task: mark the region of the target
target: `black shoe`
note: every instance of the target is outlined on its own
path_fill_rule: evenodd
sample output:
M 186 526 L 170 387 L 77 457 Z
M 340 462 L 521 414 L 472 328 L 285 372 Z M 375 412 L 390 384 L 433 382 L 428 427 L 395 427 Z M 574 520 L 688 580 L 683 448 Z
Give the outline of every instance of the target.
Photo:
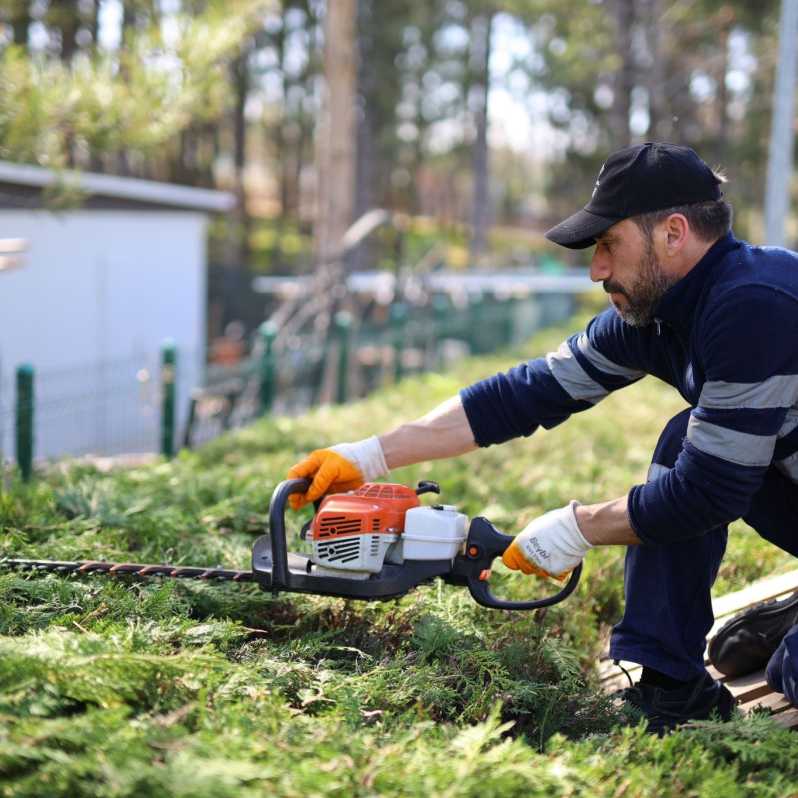
M 751 673 L 764 667 L 789 629 L 798 623 L 798 592 L 785 599 L 767 602 L 749 609 L 726 623 L 710 642 L 708 652 L 711 663 L 723 674 L 733 678 Z
M 678 726 L 693 720 L 706 720 L 715 714 L 719 720 L 727 721 L 731 718 L 736 702 L 729 690 L 721 683 L 715 680 L 708 673 L 686 683 L 683 687 L 668 690 L 639 682 L 633 686 L 616 692 L 614 696 L 624 702 L 631 711 L 630 715 L 647 718 L 647 732 L 661 736 Z

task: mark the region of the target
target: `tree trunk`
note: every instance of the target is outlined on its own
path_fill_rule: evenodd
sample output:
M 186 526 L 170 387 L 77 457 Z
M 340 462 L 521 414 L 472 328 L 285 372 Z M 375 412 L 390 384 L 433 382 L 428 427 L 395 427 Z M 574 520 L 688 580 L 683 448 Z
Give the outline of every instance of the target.
M 357 94 L 355 188 L 353 202 L 353 219 L 357 218 L 378 205 L 380 173 L 375 145 L 375 104 L 371 101 L 379 89 L 371 62 L 374 52 L 373 33 L 375 6 L 373 0 L 358 0 L 358 19 L 357 44 L 358 49 Z M 371 250 L 370 241 L 363 241 L 351 256 L 352 268 L 356 270 L 365 268 Z
M 12 5 L 10 20 L 13 32 L 13 44 L 27 48 L 29 29 L 32 21 L 31 17 L 29 0 L 16 0 Z
M 281 98 L 281 117 L 277 124 L 275 132 L 275 142 L 277 155 L 280 165 L 280 223 L 284 224 L 292 209 L 290 185 L 293 173 L 290 155 L 288 151 L 285 133 L 286 126 L 287 88 L 285 61 L 285 30 L 283 26 L 277 35 L 276 44 L 278 57 Z
M 77 50 L 77 33 L 80 23 L 80 18 L 77 0 L 50 0 L 47 16 L 48 24 L 58 31 L 60 39 L 59 53 L 62 60 L 66 62 L 71 61 Z
M 373 23 L 372 16 L 374 10 L 372 0 L 358 0 L 358 31 L 357 40 L 359 57 L 357 75 L 358 114 L 356 122 L 357 130 L 356 175 L 354 203 L 354 216 L 358 217 L 375 205 L 374 179 L 375 175 L 374 163 L 375 155 L 373 144 L 373 115 L 370 100 L 376 88 L 376 75 L 369 62 L 373 49 L 369 34 Z
M 490 82 L 490 50 L 493 13 L 487 12 L 475 18 L 472 28 L 472 64 L 476 77 L 472 90 L 475 136 L 472 153 L 472 162 L 474 190 L 472 209 L 472 236 L 470 246 L 470 256 L 472 264 L 478 262 L 487 250 L 487 233 L 490 222 L 489 187 L 489 157 L 487 136 L 488 122 L 488 101 Z
M 94 0 L 90 14 L 89 23 L 89 27 L 92 39 L 92 46 L 96 53 L 99 42 L 99 9 L 101 0 Z
M 291 207 L 300 222 L 303 213 L 304 201 L 302 174 L 307 160 L 313 161 L 315 157 L 314 148 L 315 119 L 300 113 L 297 117 L 298 127 L 298 135 L 294 143 L 295 152 L 291 200 Z M 321 50 L 322 32 L 322 22 L 313 3 L 306 0 L 303 7 L 306 17 L 306 35 L 307 49 L 309 53 L 316 53 Z M 314 94 L 320 69 L 313 58 L 301 78 L 304 91 L 308 94 Z
M 315 236 L 315 253 L 319 264 L 325 262 L 339 249 L 342 237 L 352 220 L 354 201 L 356 135 L 355 114 L 356 92 L 356 0 L 336 0 L 327 4 L 324 57 L 325 87 L 321 113 L 316 133 L 317 169 Z
M 667 39 L 666 27 L 667 23 L 663 17 L 663 0 L 647 0 L 647 33 L 651 62 L 647 77 L 647 86 L 649 110 L 649 123 L 648 136 L 655 140 L 671 140 L 671 131 L 670 114 L 667 105 L 665 90 L 666 80 L 665 57 L 665 43 Z
M 120 30 L 121 50 L 125 50 L 130 41 L 136 26 L 137 18 L 134 0 L 120 0 L 122 7 L 122 12 Z M 133 172 L 129 155 L 127 151 L 121 150 L 116 153 L 114 171 L 121 176 L 131 176 Z M 124 59 L 120 58 L 119 65 L 119 73 L 122 81 L 127 82 L 129 78 L 129 72 L 128 65 Z M 181 133 L 181 142 L 180 149 L 182 154 L 183 144 L 182 139 L 183 133 Z
M 234 228 L 232 236 L 234 267 L 244 268 L 249 256 L 249 238 L 250 228 L 244 177 L 246 158 L 247 130 L 245 111 L 246 103 L 250 88 L 250 78 L 249 59 L 252 46 L 250 41 L 242 46 L 242 51 L 231 65 L 231 73 L 235 98 L 233 113 L 234 151 L 234 189 L 237 199 L 237 205 L 232 215 Z
M 616 29 L 616 49 L 621 62 L 614 81 L 614 101 L 612 111 L 612 126 L 614 138 L 613 149 L 625 146 L 630 143 L 630 126 L 631 94 L 634 87 L 635 69 L 632 46 L 632 31 L 635 20 L 635 0 L 611 0 Z
M 719 51 L 717 68 L 715 72 L 715 79 L 717 87 L 716 102 L 716 140 L 713 155 L 719 165 L 725 162 L 728 148 L 729 128 L 728 122 L 729 118 L 728 112 L 729 94 L 726 83 L 726 77 L 729 67 L 729 47 L 730 25 L 724 25 L 718 33 L 718 47 Z
M 134 0 L 121 0 L 122 7 L 121 33 L 122 35 L 122 46 L 124 47 L 130 37 L 137 26 L 138 16 L 135 6 Z

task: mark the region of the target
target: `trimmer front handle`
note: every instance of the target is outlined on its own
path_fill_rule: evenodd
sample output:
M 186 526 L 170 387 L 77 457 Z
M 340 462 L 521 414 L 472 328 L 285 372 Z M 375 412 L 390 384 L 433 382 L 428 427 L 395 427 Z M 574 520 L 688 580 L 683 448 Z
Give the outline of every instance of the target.
M 581 563 L 573 570 L 568 581 L 560 591 L 552 596 L 534 600 L 522 601 L 512 601 L 498 598 L 491 593 L 488 580 L 493 560 L 502 555 L 515 538 L 499 532 L 485 517 L 476 517 L 471 521 L 464 554 L 455 558 L 452 576 L 446 580 L 458 584 L 466 584 L 472 596 L 480 605 L 491 608 L 509 610 L 530 610 L 550 606 L 560 602 L 569 596 L 577 586 L 582 570 Z

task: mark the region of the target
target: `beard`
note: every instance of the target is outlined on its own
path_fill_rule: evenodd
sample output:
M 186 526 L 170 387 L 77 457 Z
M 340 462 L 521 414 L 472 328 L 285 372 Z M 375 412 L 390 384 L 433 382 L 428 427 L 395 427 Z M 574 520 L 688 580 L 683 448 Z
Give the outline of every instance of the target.
M 640 327 L 650 324 L 653 319 L 655 308 L 664 294 L 679 279 L 666 276 L 654 252 L 650 238 L 646 243 L 646 249 L 638 264 L 638 277 L 632 286 L 624 287 L 619 283 L 609 280 L 603 281 L 604 291 L 623 295 L 627 301 L 627 307 L 622 308 L 612 302 L 614 308 L 623 321 L 631 326 Z

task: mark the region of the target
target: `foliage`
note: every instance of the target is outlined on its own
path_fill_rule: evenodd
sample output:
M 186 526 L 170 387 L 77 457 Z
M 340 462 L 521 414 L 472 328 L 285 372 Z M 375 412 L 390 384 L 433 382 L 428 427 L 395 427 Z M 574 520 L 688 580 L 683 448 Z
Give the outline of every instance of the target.
M 190 126 L 218 119 L 227 108 L 228 92 L 220 68 L 238 49 L 242 40 L 255 26 L 266 0 L 243 0 L 231 14 L 229 4 L 211 1 L 201 13 L 177 15 L 172 21 L 170 36 L 154 25 L 126 38 L 124 48 L 110 52 L 99 49 L 68 62 L 28 52 L 18 45 L 5 48 L 0 55 L 0 80 L 4 88 L 0 105 L 0 157 L 31 162 L 59 169 L 77 164 L 88 165 L 90 156 L 95 159 L 123 153 L 131 164 L 158 157 L 165 145 L 174 144 L 176 137 Z
M 782 796 L 798 790 L 798 738 L 759 716 L 724 725 L 706 722 L 659 740 L 618 725 L 623 719 L 596 687 L 594 665 L 609 623 L 618 618 L 622 600 L 619 552 L 591 551 L 579 591 L 566 604 L 532 615 L 481 610 L 464 591 L 435 582 L 399 600 L 373 604 L 300 595 L 269 596 L 253 586 L 0 574 L 0 791 L 6 796 L 308 796 L 444 795 L 449 796 Z M 317 445 L 364 436 L 426 410 L 468 382 L 557 344 L 565 329 L 546 332 L 515 352 L 463 362 L 454 372 L 410 379 L 351 406 L 316 410 L 298 418 L 270 418 L 166 463 L 106 474 L 84 464 L 54 471 L 28 486 L 14 480 L 0 496 L 1 553 L 57 558 L 112 558 L 245 566 L 253 536 L 263 528 L 271 488 L 300 454 Z M 395 472 L 396 481 L 439 480 L 444 499 L 514 532 L 536 514 L 575 497 L 587 501 L 619 495 L 643 476 L 659 427 L 682 403 L 671 390 L 647 379 L 556 429 L 451 461 L 422 464 Z M 737 526 L 721 576 L 723 590 L 789 564 L 786 555 Z M 541 593 L 546 587 L 496 568 L 496 591 L 521 597 Z M 295 533 L 307 513 L 289 521 Z
M 735 207 L 737 233 L 759 240 L 778 27 L 778 4 L 773 0 L 754 4 L 731 0 L 666 3 L 662 0 L 541 0 L 434 0 L 430 3 L 359 1 L 357 39 L 350 48 L 359 56 L 355 216 L 375 206 L 430 218 L 454 238 L 469 241 L 473 219 L 497 224 L 488 239 L 492 264 L 517 262 L 509 225 L 536 233 L 535 249 L 545 251 L 539 233 L 585 202 L 606 153 L 633 140 L 664 139 L 690 145 L 729 173 L 728 197 Z M 189 0 L 175 4 L 148 0 L 7 0 L 0 8 L 5 38 L 0 40 L 0 158 L 224 188 L 240 199 L 235 210 L 211 226 L 211 259 L 231 269 L 278 272 L 303 271 L 313 266 L 307 234 L 314 220 L 314 140 L 322 81 L 325 0 Z M 490 191 L 474 192 L 476 164 L 488 158 L 476 132 L 480 104 L 479 34 L 487 17 L 493 26 L 490 76 Z M 235 301 L 221 296 L 221 325 L 243 315 L 247 328 L 256 327 L 256 298 Z M 471 261 L 467 246 L 458 241 L 441 252 L 445 262 L 457 267 Z M 379 244 L 360 249 L 353 265 L 366 269 L 379 260 Z M 56 207 L 79 200 L 67 185 L 46 198 Z M 514 129 L 528 123 L 529 141 L 520 143 Z M 418 253 L 410 246 L 405 260 L 416 263 Z M 116 24 L 117 40 L 103 40 Z
M 574 196 L 587 197 L 600 165 L 610 151 L 634 142 L 660 139 L 694 147 L 711 165 L 720 167 L 730 178 L 727 196 L 737 210 L 738 232 L 757 238 L 757 222 L 764 195 L 764 179 L 778 33 L 778 4 L 770 0 L 757 4 L 728 0 L 670 3 L 659 0 L 573 0 L 556 4 L 532 1 L 511 3 L 510 8 L 527 23 L 535 57 L 517 65 L 516 72 L 528 75 L 531 84 L 546 88 L 546 119 L 563 133 L 563 154 L 547 173 L 545 192 L 550 210 L 557 216 L 573 212 Z

